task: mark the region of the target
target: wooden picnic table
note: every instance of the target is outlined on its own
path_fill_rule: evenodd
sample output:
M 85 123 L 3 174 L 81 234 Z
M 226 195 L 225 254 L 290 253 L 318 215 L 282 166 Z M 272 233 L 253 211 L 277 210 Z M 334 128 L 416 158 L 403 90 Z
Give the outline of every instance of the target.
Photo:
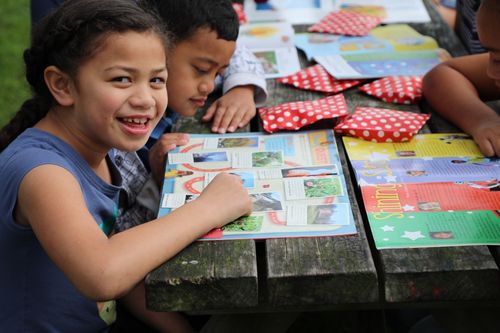
M 405 306 L 455 306 L 500 304 L 500 272 L 497 264 L 498 252 L 497 247 L 478 246 L 379 250 L 374 247 L 360 194 L 349 166 L 341 139 L 337 137 L 343 167 L 358 234 L 348 236 L 255 240 L 194 242 L 176 256 L 153 271 L 146 278 L 147 307 L 156 311 L 187 311 L 203 313 L 234 312 L 250 312 L 340 309 L 380 309 Z M 424 0 L 433 22 L 410 25 L 422 34 L 433 37 L 454 56 L 465 55 L 466 51 L 451 29 L 444 23 L 430 0 Z M 358 106 L 384 107 L 415 112 L 433 112 L 423 101 L 420 105 L 394 105 L 377 100 L 352 88 L 344 93 L 350 113 Z M 323 98 L 322 94 L 296 89 L 268 80 L 269 97 L 266 107 L 288 102 Z M 434 113 L 422 132 L 454 132 L 459 131 Z M 192 119 L 183 119 L 177 126 L 177 131 L 209 133 L 208 126 L 199 124 L 200 115 Z M 301 53 L 302 66 L 309 65 Z M 306 26 L 298 26 L 296 31 L 304 31 Z

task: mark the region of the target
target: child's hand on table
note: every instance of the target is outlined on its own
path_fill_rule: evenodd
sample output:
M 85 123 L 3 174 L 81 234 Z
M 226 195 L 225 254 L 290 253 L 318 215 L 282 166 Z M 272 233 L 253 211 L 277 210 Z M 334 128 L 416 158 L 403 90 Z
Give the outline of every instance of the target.
M 211 131 L 220 133 L 233 132 L 239 128 L 245 126 L 256 115 L 256 108 L 254 100 L 254 87 L 250 85 L 251 86 L 238 86 L 233 88 L 213 103 L 207 110 L 202 119 L 204 121 L 209 121 L 213 118 Z
M 214 216 L 218 215 L 217 221 L 221 221 L 214 228 L 220 227 L 229 222 L 233 221 L 242 216 L 250 214 L 252 209 L 252 201 L 246 189 L 243 185 L 241 177 L 227 173 L 219 173 L 212 180 L 196 200 L 196 201 L 204 203 L 208 209 L 212 208 Z M 220 207 L 224 207 L 224 209 L 220 209 Z
M 495 117 L 497 118 L 492 119 L 488 119 L 483 121 L 477 126 L 474 129 L 470 134 L 479 147 L 481 151 L 484 155 L 489 157 L 497 155 L 496 156 L 500 157 L 500 116 Z
M 166 157 L 168 152 L 174 149 L 178 146 L 186 145 L 189 140 L 189 135 L 185 133 L 164 133 L 160 138 L 149 150 L 149 161 L 153 178 L 157 183 L 160 187 L 163 181 L 165 168 Z

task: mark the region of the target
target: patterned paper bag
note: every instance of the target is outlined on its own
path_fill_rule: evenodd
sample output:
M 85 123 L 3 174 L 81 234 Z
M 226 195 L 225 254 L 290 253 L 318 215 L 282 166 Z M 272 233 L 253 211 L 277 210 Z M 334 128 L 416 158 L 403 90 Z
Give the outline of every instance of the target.
M 267 108 L 259 108 L 259 114 L 263 122 L 264 130 L 271 133 L 281 130 L 296 130 L 302 127 L 323 119 L 327 119 L 346 116 L 348 113 L 348 109 L 343 94 L 338 94 L 321 99 L 312 101 L 302 101 L 287 103 Z
M 331 76 L 321 65 L 317 64 L 304 69 L 292 75 L 277 79 L 278 82 L 296 87 L 302 89 L 323 92 L 329 94 L 334 94 L 352 87 L 364 81 L 361 80 L 338 80 Z
M 416 104 L 422 97 L 422 77 L 418 76 L 394 76 L 392 77 L 386 77 L 361 86 L 359 89 L 369 95 L 389 103 L 408 104 Z
M 374 142 L 402 142 L 409 141 L 420 129 L 425 123 L 429 119 L 430 115 L 386 109 L 369 107 L 357 107 L 353 114 L 345 118 L 342 122 L 335 126 L 335 132 L 355 137 Z
M 368 35 L 370 31 L 381 23 L 382 19 L 376 16 L 364 15 L 356 12 L 348 11 L 335 11 L 330 13 L 317 23 L 311 26 L 307 31 L 314 32 L 321 32 L 341 35 L 360 36 L 364 36 Z

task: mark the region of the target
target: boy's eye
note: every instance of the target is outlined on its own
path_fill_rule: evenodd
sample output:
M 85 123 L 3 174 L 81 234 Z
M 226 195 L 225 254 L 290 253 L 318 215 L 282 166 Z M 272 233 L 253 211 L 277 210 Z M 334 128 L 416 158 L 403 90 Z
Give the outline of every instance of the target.
M 195 69 L 197 73 L 202 74 L 207 74 L 209 71 L 199 67 L 195 66 L 194 65 L 194 69 Z

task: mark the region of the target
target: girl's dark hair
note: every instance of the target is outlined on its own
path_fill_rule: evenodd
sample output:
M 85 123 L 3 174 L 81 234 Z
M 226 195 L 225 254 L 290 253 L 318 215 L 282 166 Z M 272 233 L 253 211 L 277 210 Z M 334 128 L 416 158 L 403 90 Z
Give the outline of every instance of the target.
M 164 24 L 157 16 L 141 7 L 131 0 L 66 0 L 59 8 L 40 21 L 34 28 L 32 35 L 31 47 L 24 52 L 24 60 L 26 68 L 26 78 L 33 92 L 33 97 L 25 102 L 13 118 L 0 132 L 0 151 L 4 150 L 14 139 L 26 129 L 34 125 L 47 114 L 49 110 L 56 102 L 45 83 L 44 76 L 44 70 L 49 66 L 55 66 L 75 79 L 80 66 L 86 61 L 93 57 L 103 44 L 108 36 L 114 33 L 124 33 L 129 31 L 140 32 L 146 32 L 151 31 L 160 37 L 164 44 L 165 48 L 169 47 L 169 41 Z
M 174 38 L 174 44 L 190 38 L 201 28 L 206 28 L 217 33 L 218 38 L 230 41 L 236 41 L 239 31 L 239 20 L 230 0 L 141 0 L 145 4 L 156 9 L 159 15 L 167 25 Z

